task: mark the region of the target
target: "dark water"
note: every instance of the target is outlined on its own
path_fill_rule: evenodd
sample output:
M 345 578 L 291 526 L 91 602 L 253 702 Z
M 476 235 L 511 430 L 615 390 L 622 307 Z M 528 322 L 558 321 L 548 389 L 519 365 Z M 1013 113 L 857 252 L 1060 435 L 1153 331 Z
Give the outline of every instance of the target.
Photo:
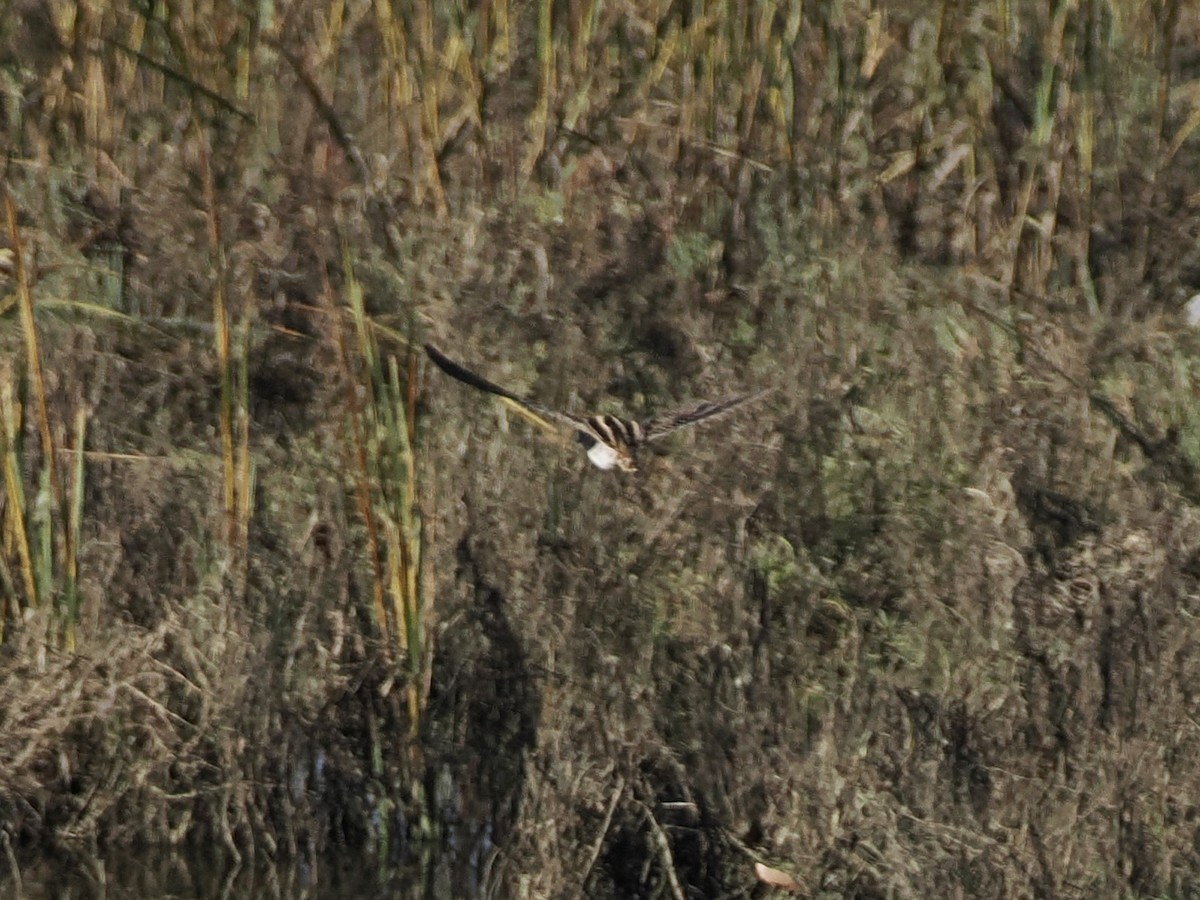
M 329 900 L 382 897 L 481 900 L 489 894 L 485 884 L 487 867 L 494 849 L 486 828 L 473 835 L 448 832 L 443 846 L 427 844 L 413 848 L 403 865 L 381 866 L 378 860 L 365 856 L 335 856 L 317 863 L 291 861 L 272 866 L 241 865 L 229 859 L 225 848 L 215 848 L 211 858 L 149 852 L 143 856 L 100 860 L 43 861 L 25 867 L 16 879 L 6 870 L 0 880 L 0 898 L 25 898 L 29 900 L 93 900 L 144 900 L 148 898 L 191 898 L 197 900 L 224 898 L 319 898 Z
M 376 897 L 431 897 L 429 882 L 420 871 L 374 872 L 372 862 L 347 860 L 320 869 L 303 864 L 272 867 L 236 866 L 222 860 L 184 859 L 170 856 L 138 860 L 124 859 L 86 863 L 43 863 L 21 874 L 23 894 L 10 879 L 0 890 L 2 898 L 25 896 L 29 900 L 104 898 L 128 900 L 135 898 L 251 898 L 292 897 L 327 898 Z
M 104 858 L 66 852 L 59 858 L 20 862 L 20 871 L 15 876 L 10 865 L 21 856 L 9 844 L 0 855 L 0 900 L 15 898 L 69 900 L 155 898 L 329 898 L 411 897 L 426 900 L 483 900 L 496 894 L 487 881 L 496 852 L 492 824 L 465 813 L 460 781 L 448 766 L 443 766 L 432 799 L 439 825 L 422 824 L 421 833 L 436 831 L 436 838 L 415 839 L 401 806 L 376 798 L 366 831 L 379 853 L 366 852 L 360 847 L 328 850 L 274 863 L 238 861 L 225 845 L 215 844 L 208 855 L 166 846 Z M 291 786 L 297 798 L 307 794 L 316 804 L 331 788 L 324 779 L 324 754 L 319 754 L 312 767 Z

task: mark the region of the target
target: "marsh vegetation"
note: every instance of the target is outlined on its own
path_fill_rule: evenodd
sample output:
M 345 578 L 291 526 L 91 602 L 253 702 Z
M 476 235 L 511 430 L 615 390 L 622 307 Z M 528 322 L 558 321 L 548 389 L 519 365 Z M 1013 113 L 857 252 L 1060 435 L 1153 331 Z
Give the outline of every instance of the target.
M 1179 897 L 1200 895 L 1200 417 L 1200 332 L 1182 314 L 1200 281 L 1200 11 L 1187 2 L 747 3 L 703 0 L 279 3 L 11 0 L 0 19 L 5 208 L 0 315 L 0 893 L 68 896 L 225 895 L 334 896 L 366 872 L 377 891 L 445 897 L 757 897 L 788 890 L 812 897 Z M 555 409 L 643 416 L 694 399 L 775 386 L 760 405 L 643 453 L 640 473 L 601 472 L 501 404 L 446 379 L 419 352 L 427 339 Z

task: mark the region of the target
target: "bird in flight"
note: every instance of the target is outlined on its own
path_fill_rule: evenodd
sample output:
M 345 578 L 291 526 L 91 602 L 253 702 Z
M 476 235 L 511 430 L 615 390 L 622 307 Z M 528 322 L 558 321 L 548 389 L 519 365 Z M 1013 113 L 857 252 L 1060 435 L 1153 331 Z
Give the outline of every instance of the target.
M 426 343 L 425 349 L 431 360 L 448 375 L 472 387 L 510 401 L 542 421 L 549 420 L 567 425 L 575 431 L 578 440 L 585 447 L 589 460 L 599 468 L 607 470 L 615 467 L 627 472 L 637 471 L 637 451 L 643 444 L 658 440 L 678 430 L 726 413 L 741 405 L 759 399 L 771 389 L 729 397 L 713 402 L 704 401 L 676 409 L 641 422 L 612 415 L 577 416 L 555 410 L 511 392 L 478 375 L 448 357 L 432 344 Z

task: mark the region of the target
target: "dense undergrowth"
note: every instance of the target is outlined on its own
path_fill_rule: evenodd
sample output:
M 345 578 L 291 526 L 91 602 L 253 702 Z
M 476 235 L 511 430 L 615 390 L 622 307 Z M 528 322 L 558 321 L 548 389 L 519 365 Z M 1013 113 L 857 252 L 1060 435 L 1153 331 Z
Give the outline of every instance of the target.
M 1199 894 L 1200 426 L 1196 411 L 1200 335 L 1181 314 L 1200 286 L 1200 16 L 1185 3 L 634 3 L 118 4 L 15 0 L 0 21 L 7 221 L 0 321 L 4 496 L 0 517 L 0 884 L 32 893 L 45 865 L 74 873 L 71 892 L 145 895 L 127 862 L 151 847 L 178 893 L 201 894 L 189 870 L 263 873 L 255 893 L 332 895 L 348 870 L 423 881 L 430 896 L 754 897 L 773 881 L 809 896 L 1179 897 Z M 670 440 L 634 477 L 589 468 L 580 453 L 427 366 L 416 348 L 430 338 L 489 377 L 565 410 L 645 414 L 693 398 L 775 386 L 761 405 Z

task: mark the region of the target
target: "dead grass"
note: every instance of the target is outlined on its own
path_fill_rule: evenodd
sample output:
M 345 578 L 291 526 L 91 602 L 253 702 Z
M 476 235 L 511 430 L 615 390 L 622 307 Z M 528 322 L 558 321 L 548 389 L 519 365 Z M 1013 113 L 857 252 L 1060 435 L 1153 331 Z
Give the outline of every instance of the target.
M 1002 3 L 958 7 L 773 5 L 485 3 L 450 14 L 433 3 L 246 8 L 216 0 L 155 9 L 19 1 L 0 27 L 6 186 L 16 200 L 4 249 L 13 262 L 0 302 L 6 464 L 1 526 L 0 870 L 12 884 L 33 862 L 66 854 L 93 889 L 119 889 L 121 859 L 149 845 L 179 859 L 218 846 L 230 866 L 302 860 L 328 886 L 330 851 L 367 860 L 377 876 L 421 859 L 421 878 L 473 896 L 752 896 L 764 871 L 812 896 L 1188 896 L 1196 893 L 1194 695 L 1200 544 L 1195 334 L 1178 313 L 1197 288 L 1196 15 L 1189 7 Z M 686 399 L 772 384 L 780 388 L 756 411 L 673 440 L 634 480 L 605 477 L 483 397 L 424 377 L 408 345 L 431 336 L 511 385 L 565 409 L 646 414 Z

